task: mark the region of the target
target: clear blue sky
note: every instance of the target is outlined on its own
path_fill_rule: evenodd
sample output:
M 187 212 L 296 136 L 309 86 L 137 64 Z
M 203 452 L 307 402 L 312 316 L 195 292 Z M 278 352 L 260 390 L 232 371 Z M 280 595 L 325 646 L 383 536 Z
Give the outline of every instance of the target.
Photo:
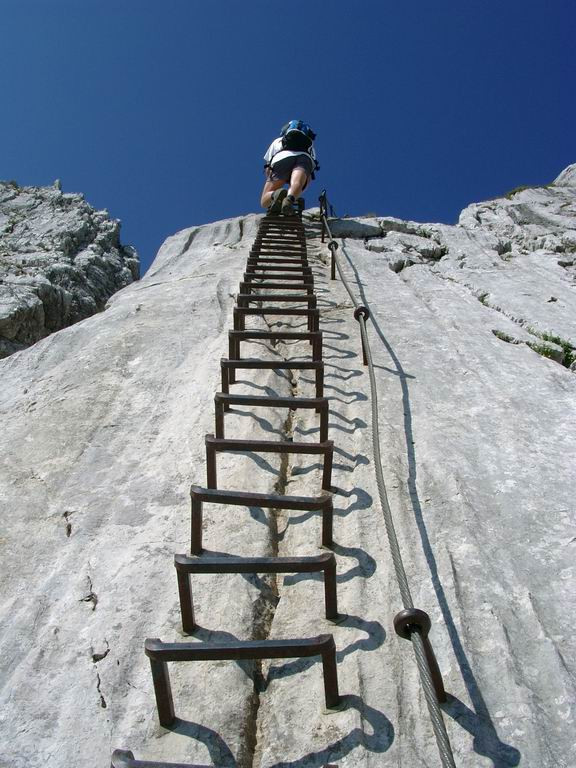
M 165 237 L 184 227 L 258 210 L 264 152 L 284 122 L 295 117 L 308 121 L 318 133 L 316 145 L 322 169 L 306 200 L 311 206 L 324 185 L 339 214 L 377 213 L 424 221 L 453 222 L 466 204 L 500 194 L 518 185 L 547 183 L 576 158 L 573 141 L 576 134 L 576 3 L 572 0 L 416 0 L 408 3 L 378 1 L 286 2 L 255 0 L 0 0 L 2 40 L 0 143 L 2 160 L 0 178 L 30 185 L 45 185 L 60 177 L 64 191 L 82 192 L 92 205 L 104 207 L 123 222 L 123 242 L 136 245 L 145 270 Z

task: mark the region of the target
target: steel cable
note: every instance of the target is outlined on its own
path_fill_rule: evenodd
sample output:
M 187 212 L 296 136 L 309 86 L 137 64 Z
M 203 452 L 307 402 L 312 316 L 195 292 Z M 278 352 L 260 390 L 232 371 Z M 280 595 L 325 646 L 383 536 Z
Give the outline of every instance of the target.
M 369 314 L 368 309 L 360 305 L 342 269 L 336 254 L 338 246 L 332 235 L 325 212 L 321 211 L 322 220 L 329 237 L 328 246 L 332 253 L 332 257 L 341 280 L 357 312 L 355 314 L 359 323 L 365 360 L 368 367 L 371 395 L 372 433 L 375 475 L 380 502 L 395 572 L 404 609 L 414 609 L 413 602 L 397 537 L 383 473 L 380 445 L 377 390 L 374 366 L 366 325 L 366 318 Z M 424 640 L 418 628 L 414 627 L 409 635 L 414 650 L 421 683 L 423 689 L 443 768 L 455 768 L 455 764 L 453 754 L 435 689 L 429 663 L 426 654 Z M 365 308 L 365 313 L 358 311 Z

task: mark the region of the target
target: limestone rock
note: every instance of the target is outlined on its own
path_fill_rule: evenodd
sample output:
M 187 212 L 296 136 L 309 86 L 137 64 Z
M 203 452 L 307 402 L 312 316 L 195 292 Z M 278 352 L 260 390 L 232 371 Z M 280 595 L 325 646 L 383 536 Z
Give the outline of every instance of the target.
M 64 194 L 58 179 L 51 188 L 20 187 L 13 182 L 0 182 L 0 358 L 22 349 L 51 333 L 102 310 L 108 298 L 118 290 L 139 277 L 139 260 L 134 248 L 119 243 L 120 223 L 110 219 L 106 211 L 96 211 L 78 194 Z
M 204 435 L 213 431 L 213 395 L 220 388 L 219 358 L 225 356 L 234 298 L 260 217 L 249 216 L 185 230 L 168 239 L 146 277 L 112 296 L 104 310 L 0 362 L 0 500 L 4 525 L 0 579 L 0 761 L 15 768 L 105 767 L 112 747 L 133 749 L 139 759 L 236 766 L 315 768 L 332 762 L 341 768 L 438 765 L 436 746 L 410 645 L 393 634 L 392 618 L 402 607 L 385 534 L 373 469 L 370 391 L 349 295 L 340 281 L 329 280 L 329 253 L 314 216 L 305 218 L 323 327 L 327 394 L 331 399 L 330 436 L 335 442 L 333 486 L 340 622 L 324 620 L 322 581 L 311 575 L 245 578 L 239 575 L 202 576 L 192 580 L 199 627 L 192 640 L 306 637 L 331 631 L 336 642 L 342 711 L 324 713 L 321 666 L 317 659 L 265 661 L 260 668 L 228 662 L 170 665 L 178 722 L 172 731 L 159 728 L 143 639 L 183 640 L 172 557 L 189 549 L 189 485 L 205 483 Z M 574 344 L 574 277 L 557 245 L 572 242 L 576 228 L 575 192 L 565 171 L 561 183 L 468 208 L 455 227 L 369 220 L 385 250 L 372 250 L 365 219 L 344 223 L 338 253 L 351 288 L 371 310 L 368 332 L 375 364 L 384 475 L 415 604 L 432 616 L 431 638 L 449 696 L 444 716 L 459 768 L 575 766 L 574 719 L 575 642 L 573 457 L 576 452 L 576 380 L 569 364 Z M 206 505 L 204 531 L 207 552 L 255 556 L 319 554 L 320 522 L 315 514 Z M 219 487 L 300 495 L 316 495 L 321 467 L 316 460 L 249 454 L 218 458 Z M 271 439 L 318 440 L 316 414 L 243 407 L 226 414 L 226 436 Z M 311 395 L 312 383 L 306 372 L 244 372 L 233 391 L 246 394 Z M 246 345 L 244 356 L 302 357 L 309 349 L 292 344 Z M 389 264 L 411 254 L 421 260 L 396 272 Z M 426 243 L 444 254 L 423 256 Z M 264 329 L 279 321 L 270 315 Z

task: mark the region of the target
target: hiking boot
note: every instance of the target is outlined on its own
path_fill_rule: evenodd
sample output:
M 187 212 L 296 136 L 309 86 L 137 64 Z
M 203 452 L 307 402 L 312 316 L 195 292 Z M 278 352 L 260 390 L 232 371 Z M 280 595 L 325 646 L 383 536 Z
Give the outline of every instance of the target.
M 278 214 L 281 212 L 282 206 L 283 201 L 287 194 L 287 190 L 284 188 L 280 188 L 282 189 L 275 190 L 272 195 L 272 200 L 270 205 L 268 209 L 268 213 L 273 214 Z
M 295 203 L 295 199 L 293 195 L 286 195 L 286 196 L 281 205 L 281 210 L 282 214 L 287 215 L 292 215 L 296 214 Z

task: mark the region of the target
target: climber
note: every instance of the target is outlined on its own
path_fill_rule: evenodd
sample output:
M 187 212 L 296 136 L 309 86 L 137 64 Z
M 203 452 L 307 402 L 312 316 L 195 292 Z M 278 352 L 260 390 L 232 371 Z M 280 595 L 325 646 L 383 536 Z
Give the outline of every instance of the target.
M 261 196 L 261 205 L 271 213 L 290 215 L 296 213 L 295 204 L 302 191 L 306 188 L 311 178 L 315 178 L 314 171 L 319 169 L 312 143 L 316 136 L 309 126 L 301 121 L 293 120 L 282 128 L 281 135 L 272 142 L 264 157 L 266 181 Z M 288 191 L 283 188 L 285 184 L 289 185 Z

